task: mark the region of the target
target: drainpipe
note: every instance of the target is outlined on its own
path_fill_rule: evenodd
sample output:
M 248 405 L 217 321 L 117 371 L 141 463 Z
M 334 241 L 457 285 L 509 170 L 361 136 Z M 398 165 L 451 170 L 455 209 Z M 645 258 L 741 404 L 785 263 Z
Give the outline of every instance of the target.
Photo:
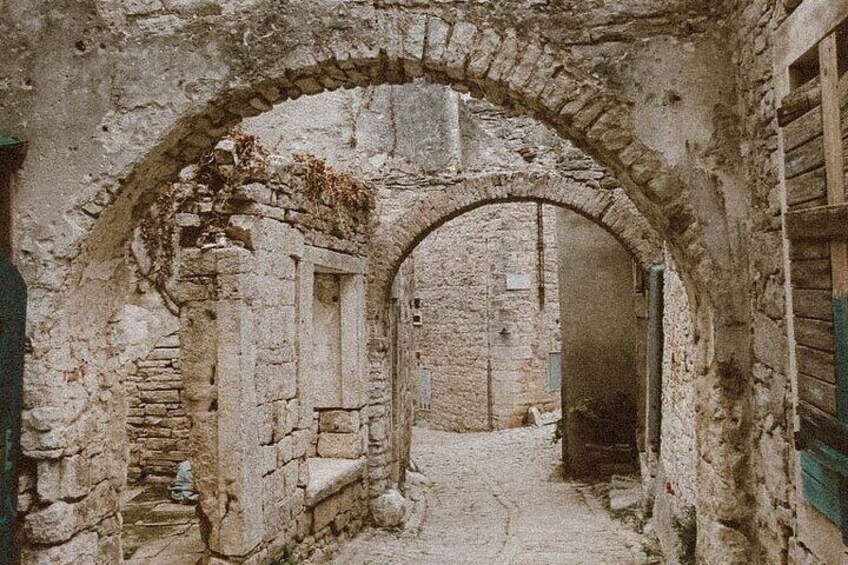
M 487 423 L 489 431 L 494 431 L 495 427 L 494 416 L 494 398 L 492 368 L 491 311 L 491 266 L 489 240 L 487 236 L 485 243 L 486 269 L 485 285 L 486 287 L 486 333 L 487 357 L 487 379 L 486 383 L 487 403 Z
M 544 230 L 543 204 L 537 202 L 536 206 L 537 242 L 537 282 L 539 307 L 540 311 L 544 311 L 545 305 L 545 253 Z

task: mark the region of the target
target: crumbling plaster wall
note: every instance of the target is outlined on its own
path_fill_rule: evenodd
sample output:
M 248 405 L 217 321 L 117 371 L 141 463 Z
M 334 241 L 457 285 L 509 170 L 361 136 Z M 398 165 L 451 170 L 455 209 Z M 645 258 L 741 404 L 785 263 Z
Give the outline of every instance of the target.
M 708 447 L 714 461 L 733 461 L 747 441 L 750 418 L 744 408 L 750 396 L 747 293 L 739 293 L 737 256 L 740 226 L 725 223 L 721 204 L 747 193 L 732 182 L 736 173 L 722 160 L 708 161 L 696 149 L 684 156 L 673 173 L 667 163 L 676 153 L 653 140 L 648 146 L 629 137 L 647 102 L 637 96 L 628 110 L 606 92 L 620 93 L 633 76 L 656 76 L 663 67 L 649 56 L 629 79 L 607 63 L 620 56 L 650 53 L 653 46 L 673 38 L 697 54 L 727 43 L 725 34 L 709 34 L 723 5 L 694 1 L 599 5 L 586 2 L 538 4 L 446 2 L 431 6 L 410 6 L 403 2 L 376 8 L 367 3 L 298 4 L 284 11 L 266 2 L 121 3 L 88 1 L 46 6 L 21 1 L 4 4 L 2 44 L 4 87 L 0 127 L 32 141 L 14 199 L 14 255 L 30 285 L 32 354 L 28 362 L 24 449 L 33 466 L 61 464 L 85 445 L 102 445 L 99 490 L 81 500 L 107 501 L 120 482 L 120 414 L 106 393 L 129 361 L 113 355 L 129 346 L 123 339 L 104 340 L 103 326 L 134 299 L 135 286 L 121 255 L 133 225 L 132 212 L 142 192 L 172 177 L 230 124 L 267 108 L 268 101 L 247 88 L 287 67 L 325 72 L 312 65 L 320 51 L 340 45 L 346 60 L 353 50 L 349 38 L 365 37 L 377 44 L 395 32 L 382 27 L 386 14 L 420 10 L 495 31 L 515 28 L 522 41 L 535 45 L 524 54 L 547 52 L 568 66 L 556 79 L 540 73 L 536 84 L 555 84 L 565 98 L 589 92 L 566 119 L 530 98 L 529 82 L 521 79 L 505 102 L 560 129 L 614 168 L 647 217 L 668 237 L 685 279 L 704 293 L 693 301 L 701 339 L 714 345 L 703 382 L 704 414 L 739 409 L 743 417 L 698 421 L 716 442 Z M 750 488 L 745 458 L 734 469 L 710 468 L 703 485 L 703 552 L 721 561 L 745 555 L 750 546 L 750 504 L 726 505 Z M 61 537 L 42 540 L 42 555 L 113 555 L 115 504 L 101 504 L 97 516 L 81 510 Z M 388 78 L 365 48 L 358 80 L 382 82 Z M 688 85 L 679 95 L 693 104 L 723 83 L 722 79 L 706 85 Z M 731 68 L 731 58 L 720 57 L 710 68 L 715 78 Z M 449 82 L 445 68 L 462 75 L 449 61 L 431 74 L 431 80 Z M 316 92 L 325 86 L 309 78 L 292 93 Z M 43 499 L 52 514 L 66 512 L 67 501 Z M 435 25 L 429 31 L 435 45 L 447 43 L 448 34 L 439 39 Z M 140 341 L 148 351 L 161 336 L 150 335 Z M 687 127 L 694 131 L 710 125 L 687 119 Z M 678 196 L 681 180 L 695 189 Z M 339 37 L 336 15 L 345 20 Z M 728 386 L 742 374 L 743 386 Z M 582 120 L 570 121 L 583 108 Z M 721 169 L 717 178 L 704 173 Z M 675 58 L 680 50 L 666 49 Z
M 556 207 L 543 206 L 543 269 L 544 305 L 540 306 L 537 236 L 537 206 L 534 202 L 483 206 L 446 223 L 428 235 L 405 261 L 414 263 L 415 297 L 420 300 L 421 327 L 415 327 L 417 351 L 421 352 L 420 370 L 428 373 L 431 383 L 429 408 L 418 407 L 416 418 L 434 428 L 455 431 L 472 431 L 522 426 L 529 406 L 552 410 L 559 405 L 559 393 L 548 389 L 548 358 L 550 353 L 559 351 L 559 310 L 556 265 Z M 507 289 L 507 277 L 526 276 L 526 287 Z

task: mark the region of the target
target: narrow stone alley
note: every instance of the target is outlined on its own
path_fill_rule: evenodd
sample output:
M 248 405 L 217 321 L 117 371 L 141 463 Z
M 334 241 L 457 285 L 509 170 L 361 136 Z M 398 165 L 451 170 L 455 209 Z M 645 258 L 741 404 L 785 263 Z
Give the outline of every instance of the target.
M 633 564 L 650 562 L 643 550 L 642 536 L 609 514 L 588 484 L 560 480 L 557 465 L 558 448 L 550 443 L 553 425 L 536 428 L 518 428 L 498 432 L 460 434 L 415 428 L 412 457 L 422 474 L 409 473 L 414 506 L 404 531 L 369 530 L 345 545 L 330 563 L 334 565 L 500 565 Z

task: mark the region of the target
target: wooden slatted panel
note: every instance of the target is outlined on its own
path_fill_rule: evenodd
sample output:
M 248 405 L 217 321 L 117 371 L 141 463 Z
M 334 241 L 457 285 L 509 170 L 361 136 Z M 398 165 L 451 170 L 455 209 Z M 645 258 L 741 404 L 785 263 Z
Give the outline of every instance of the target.
M 796 339 L 797 343 L 801 345 L 831 353 L 834 353 L 834 346 L 833 323 L 826 321 L 799 317 L 796 315 L 795 325 Z
M 785 233 L 790 240 L 790 274 L 793 290 L 793 308 L 798 376 L 800 430 L 796 436 L 796 444 L 801 450 L 802 480 L 805 498 L 842 529 L 843 541 L 848 545 L 848 208 L 845 204 L 848 165 L 848 75 L 838 76 L 841 45 L 844 58 L 848 49 L 848 19 L 837 26 L 848 14 L 848 3 L 844 0 L 808 4 L 801 17 L 795 14 L 779 34 L 777 73 L 780 93 L 790 93 L 782 99 L 777 113 L 784 153 L 784 184 L 786 191 Z M 790 91 L 789 77 L 804 80 L 817 70 L 819 75 Z M 837 9 L 841 15 L 820 20 L 811 15 Z M 798 44 L 798 39 L 809 36 L 808 44 Z
M 795 289 L 793 292 L 794 312 L 796 316 L 828 321 L 832 321 L 833 317 L 832 306 L 832 292 L 828 290 Z
M 828 290 L 832 289 L 832 284 L 830 262 L 828 259 L 813 259 L 811 260 L 800 260 L 792 261 L 791 268 L 793 286 L 797 288 Z

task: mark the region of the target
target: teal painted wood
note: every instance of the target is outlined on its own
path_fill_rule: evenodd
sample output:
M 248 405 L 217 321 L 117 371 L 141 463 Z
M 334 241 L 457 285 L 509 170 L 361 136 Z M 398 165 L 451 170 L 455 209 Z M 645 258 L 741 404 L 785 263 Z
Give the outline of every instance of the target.
M 842 523 L 842 511 L 840 503 L 840 483 L 839 476 L 824 465 L 809 453 L 801 453 L 802 483 L 805 498 L 832 522 L 838 525 Z
M 807 443 L 807 448 L 801 455 L 807 454 L 813 456 L 823 465 L 835 473 L 844 477 L 848 477 L 848 455 L 842 453 L 836 450 L 820 441 L 811 438 Z
M 837 411 L 840 422 L 848 424 L 848 297 L 834 297 L 832 301 L 836 376 L 836 389 Z
M 0 404 L 0 563 L 13 563 L 14 544 L 20 451 L 23 369 L 25 346 L 26 286 L 16 268 L 0 254 L 0 396 L 3 400 Z
M 662 364 L 664 339 L 663 328 L 663 309 L 664 265 L 656 265 L 650 269 L 649 282 L 649 310 L 647 356 L 647 384 L 646 389 L 647 401 L 646 438 L 649 446 L 655 451 L 659 451 L 661 428 L 662 390 Z
M 848 296 L 835 296 L 832 303 L 834 326 L 834 342 L 836 377 L 836 397 L 838 418 L 841 423 L 848 423 Z M 848 545 L 848 473 L 843 472 L 840 482 L 840 491 L 839 498 L 842 516 L 846 517 L 841 524 L 843 543 Z

